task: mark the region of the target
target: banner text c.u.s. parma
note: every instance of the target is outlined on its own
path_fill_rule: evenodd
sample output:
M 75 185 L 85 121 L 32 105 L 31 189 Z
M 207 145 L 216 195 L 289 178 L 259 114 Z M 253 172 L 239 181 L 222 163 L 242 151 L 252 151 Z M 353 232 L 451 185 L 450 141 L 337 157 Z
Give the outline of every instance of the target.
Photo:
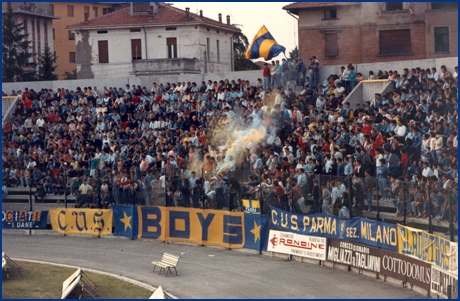
M 59 208 L 57 209 L 50 209 L 50 219 L 53 230 L 58 232 L 61 234 L 76 234 L 99 235 L 107 235 L 112 234 L 112 209 L 87 209 L 65 208 Z
M 268 238 L 268 216 L 248 214 L 240 212 L 227 212 L 219 210 L 207 210 L 187 208 L 164 207 L 122 206 L 114 205 L 112 208 L 114 213 L 115 235 L 120 235 L 132 238 L 147 239 L 155 239 L 225 247 L 230 248 L 249 248 L 259 250 L 266 250 Z

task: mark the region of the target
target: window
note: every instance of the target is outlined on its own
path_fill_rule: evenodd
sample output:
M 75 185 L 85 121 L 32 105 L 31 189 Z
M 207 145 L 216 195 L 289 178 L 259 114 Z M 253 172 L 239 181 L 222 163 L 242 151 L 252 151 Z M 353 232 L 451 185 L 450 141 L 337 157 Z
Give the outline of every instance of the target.
M 141 32 L 141 29 L 130 29 L 130 32 Z
M 410 40 L 410 29 L 404 29 L 402 30 L 387 30 L 379 32 L 380 50 L 380 55 L 402 55 L 411 53 Z
M 132 39 L 131 42 L 132 56 L 132 60 L 138 60 L 142 59 L 142 58 L 141 39 Z
M 28 33 L 28 25 L 27 18 L 24 18 L 23 25 L 24 23 L 24 34 L 27 35 Z
M 134 13 L 138 13 L 147 12 L 150 8 L 150 3 L 148 2 L 135 2 L 133 3 L 132 4 L 132 12 Z
M 39 41 L 38 40 L 37 45 L 38 55 L 41 55 L 41 42 Z
M 109 32 L 106 30 L 100 30 L 102 31 L 97 31 L 97 34 L 106 34 Z
M 32 48 L 33 58 L 35 61 L 36 47 L 36 41 L 35 24 L 33 17 L 31 21 L 32 41 Z
M 210 40 L 211 39 L 207 38 L 206 49 L 206 53 L 207 61 L 211 60 L 210 59 Z
M 113 12 L 114 12 L 114 9 L 112 8 L 103 8 L 103 15 Z
M 49 6 L 50 11 L 50 15 L 53 16 L 54 16 L 54 6 L 55 5 L 51 4 Z
M 324 18 L 325 20 L 332 19 L 336 19 L 337 17 L 337 11 L 335 9 L 331 9 L 329 10 L 325 10 L 324 13 Z
M 69 52 L 69 63 L 76 63 L 76 53 L 74 52 Z
M 40 21 L 39 23 L 39 21 L 36 21 L 37 33 L 37 39 L 40 43 L 41 39 Z M 40 49 L 39 50 L 40 52 Z
M 177 28 L 175 27 L 166 27 L 166 29 L 164 30 L 168 31 L 177 30 Z
M 53 40 L 56 40 L 56 32 L 54 27 L 53 30 Z
M 434 38 L 435 52 L 448 52 L 449 50 L 449 31 L 448 27 L 435 27 L 434 30 Z
M 432 2 L 431 4 L 431 8 L 434 10 L 439 9 L 445 9 L 458 10 L 458 2 Z
M 44 25 L 44 37 L 45 47 L 48 46 L 48 24 L 45 20 Z
M 167 44 L 168 54 L 168 58 L 177 58 L 177 39 L 175 38 L 167 38 Z
M 325 33 L 325 56 L 328 57 L 334 57 L 338 56 L 338 40 L 337 33 Z
M 220 60 L 220 44 L 219 40 L 216 40 L 216 47 L 217 61 L 219 64 Z
M 109 41 L 98 41 L 98 47 L 99 59 L 99 63 L 109 63 L 108 43 L 108 42 Z
M 403 8 L 403 2 L 387 2 L 386 5 L 386 11 L 393 11 L 402 10 Z
M 97 7 L 93 7 L 93 17 L 96 18 L 98 17 L 98 8 Z
M 70 17 L 74 17 L 74 6 L 72 5 L 67 5 L 67 16 Z
M 75 33 L 70 31 L 68 33 L 68 40 L 75 40 Z
M 90 8 L 89 6 L 88 6 L 84 6 L 84 14 L 88 14 L 89 16 Z

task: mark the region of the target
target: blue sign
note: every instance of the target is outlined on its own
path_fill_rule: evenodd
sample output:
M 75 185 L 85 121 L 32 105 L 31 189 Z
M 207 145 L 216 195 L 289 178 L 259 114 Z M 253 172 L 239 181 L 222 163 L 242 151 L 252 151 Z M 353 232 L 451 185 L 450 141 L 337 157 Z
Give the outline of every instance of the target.
M 270 222 L 273 229 L 291 232 L 305 235 L 309 235 L 340 239 L 366 244 L 390 250 L 397 250 L 397 236 L 396 225 L 365 219 L 360 217 L 348 219 L 339 218 L 328 213 L 314 214 L 302 214 L 285 211 L 275 207 L 270 206 Z
M 43 211 L 37 210 L 33 211 L 21 210 L 2 210 L 2 227 L 5 229 L 9 228 L 12 229 L 46 229 L 47 225 L 48 211 Z

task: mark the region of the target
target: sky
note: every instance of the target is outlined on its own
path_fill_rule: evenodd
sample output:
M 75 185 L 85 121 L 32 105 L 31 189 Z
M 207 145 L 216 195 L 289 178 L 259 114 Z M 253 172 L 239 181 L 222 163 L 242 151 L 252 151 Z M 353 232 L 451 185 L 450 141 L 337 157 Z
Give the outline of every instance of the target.
M 289 57 L 289 52 L 293 50 L 298 44 L 297 29 L 297 20 L 291 16 L 281 8 L 293 2 L 247 2 L 249 3 L 241 2 L 171 2 L 176 7 L 182 9 L 189 7 L 191 12 L 199 14 L 199 10 L 203 10 L 203 15 L 212 19 L 218 20 L 218 14 L 221 13 L 223 22 L 226 22 L 226 16 L 229 15 L 231 24 L 239 24 L 243 26 L 239 27 L 248 39 L 250 44 L 261 27 L 265 25 L 274 38 L 278 43 L 286 48 L 286 56 Z M 277 59 L 285 58 L 283 54 L 280 54 Z M 253 62 L 263 60 L 263 57 Z

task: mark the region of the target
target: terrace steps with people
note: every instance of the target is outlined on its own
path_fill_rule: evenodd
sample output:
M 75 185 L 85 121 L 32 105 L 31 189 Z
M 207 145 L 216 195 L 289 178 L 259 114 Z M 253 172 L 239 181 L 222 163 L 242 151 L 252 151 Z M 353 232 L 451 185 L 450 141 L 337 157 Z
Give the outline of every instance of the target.
M 8 193 L 7 197 L 3 199 L 3 203 L 29 203 L 29 188 L 15 187 L 8 187 Z M 44 203 L 49 204 L 56 204 L 59 200 L 59 202 L 64 203 L 64 194 L 59 195 L 47 194 L 44 198 Z M 75 203 L 76 197 L 72 195 L 67 195 L 67 199 L 68 203 Z M 35 203 L 35 199 L 34 195 L 37 188 L 31 188 L 32 198 L 32 203 L 36 204 Z

